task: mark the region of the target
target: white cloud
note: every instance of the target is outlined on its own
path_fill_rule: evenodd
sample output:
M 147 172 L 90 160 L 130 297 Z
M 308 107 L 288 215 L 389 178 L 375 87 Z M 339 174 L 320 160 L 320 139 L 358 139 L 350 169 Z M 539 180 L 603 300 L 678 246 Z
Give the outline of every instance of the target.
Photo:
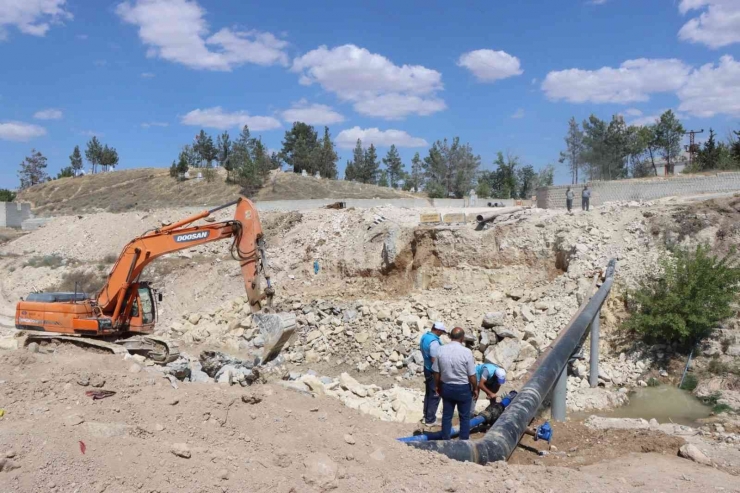
M 521 75 L 523 72 L 518 58 L 503 51 L 496 51 L 488 49 L 481 49 L 465 53 L 461 55 L 457 63 L 458 66 L 464 67 L 471 71 L 478 81 L 483 82 L 492 82 L 514 76 Z
M 158 122 L 154 121 L 152 122 L 145 122 L 141 124 L 142 129 L 143 128 L 158 127 L 168 127 L 170 123 L 164 122 Z
M 312 125 L 328 125 L 345 121 L 344 116 L 334 110 L 330 106 L 319 104 L 310 104 L 304 99 L 301 100 L 293 104 L 291 108 L 281 113 L 283 120 L 290 123 L 300 121 Z
M 65 20 L 73 18 L 72 14 L 65 10 L 66 0 L 0 0 L 0 40 L 5 39 L 5 26 L 14 26 L 23 33 L 35 36 L 45 36 L 52 24 L 58 24 Z
M 276 129 L 281 127 L 280 121 L 273 117 L 263 116 L 250 116 L 246 111 L 224 112 L 221 107 L 214 107 L 205 109 L 196 109 L 188 113 L 181 118 L 181 124 L 224 130 L 231 128 L 240 128 L 247 124 L 252 131 L 260 131 Z
M 144 72 L 139 75 L 143 78 L 154 78 L 155 76 L 155 74 L 150 72 Z
M 394 93 L 389 93 L 381 95 L 369 97 L 355 103 L 354 106 L 355 110 L 364 115 L 383 118 L 390 120 L 400 119 L 410 114 L 425 116 L 444 110 L 447 107 L 443 100 L 435 97 L 429 98 L 424 98 L 419 96 Z
M 338 134 L 336 140 L 338 147 L 348 149 L 354 148 L 358 139 L 362 140 L 363 145 L 367 146 L 371 143 L 378 147 L 388 147 L 392 145 L 399 147 L 421 147 L 428 146 L 428 142 L 425 139 L 411 136 L 407 132 L 393 129 L 381 130 L 374 128 L 361 129 L 358 125 L 352 128 L 343 130 Z
M 664 111 L 661 111 L 654 114 L 641 116 L 632 120 L 627 121 L 627 125 L 632 126 L 638 126 L 638 127 L 655 124 L 656 122 Z
M 712 48 L 717 48 L 740 42 L 740 1 L 736 0 L 680 0 L 679 9 L 683 15 L 695 10 L 703 10 L 700 15 L 689 20 L 680 30 L 678 35 L 681 40 L 703 44 Z
M 541 88 L 551 100 L 564 100 L 574 103 L 623 103 L 647 101 L 650 94 L 675 91 L 684 85 L 690 72 L 690 67 L 678 59 L 637 59 L 625 61 L 618 68 L 606 67 L 596 70 L 571 69 L 549 72 L 542 83 Z
M 288 65 L 288 58 L 284 51 L 288 43 L 269 33 L 252 30 L 242 31 L 223 28 L 209 36 L 209 27 L 204 17 L 206 12 L 195 0 L 134 0 L 123 2 L 116 7 L 116 12 L 124 22 L 138 26 L 140 40 L 149 47 L 147 57 L 157 57 L 196 69 L 228 71 L 247 62 L 265 66 L 277 64 Z
M 58 109 L 54 109 L 50 108 L 50 109 L 41 110 L 35 113 L 33 116 L 35 119 L 46 120 L 57 120 L 62 119 L 63 115 L 62 111 Z
M 522 108 L 518 108 L 515 113 L 511 115 L 511 118 L 518 119 L 524 118 L 525 114 L 525 110 Z
M 12 141 L 27 141 L 47 134 L 44 128 L 37 125 L 20 122 L 9 121 L 9 122 L 0 123 L 0 139 Z
M 75 36 L 78 40 L 82 40 L 83 41 L 88 39 L 88 35 L 86 34 L 79 34 Z
M 678 90 L 677 94 L 680 101 L 679 110 L 700 117 L 711 117 L 717 114 L 722 114 L 734 116 L 740 116 L 740 61 L 735 61 L 733 57 L 728 55 L 721 57 L 717 65 L 709 63 L 692 72 L 685 86 Z
M 300 74 L 299 82 L 303 85 L 319 84 L 325 90 L 336 94 L 341 100 L 353 102 L 355 110 L 362 114 L 392 119 L 404 117 L 411 114 L 426 115 L 445 109 L 444 102 L 436 97 L 436 93 L 442 90 L 441 74 L 437 71 L 418 65 L 396 65 L 387 58 L 354 45 L 344 45 L 329 49 L 325 45 L 296 58 L 293 62 L 291 70 Z M 379 105 L 394 102 L 400 104 L 399 108 L 381 108 Z
M 638 117 L 643 115 L 643 113 L 641 110 L 634 108 L 630 108 L 626 110 L 625 109 L 624 114 L 628 116 Z

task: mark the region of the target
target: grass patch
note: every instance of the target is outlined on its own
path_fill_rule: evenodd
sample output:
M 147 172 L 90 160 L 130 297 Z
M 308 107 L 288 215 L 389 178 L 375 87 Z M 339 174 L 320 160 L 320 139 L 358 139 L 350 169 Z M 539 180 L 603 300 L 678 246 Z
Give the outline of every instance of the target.
M 720 375 L 731 374 L 740 375 L 740 368 L 736 365 L 732 365 L 728 363 L 725 363 L 718 359 L 714 357 L 709 363 L 707 367 L 707 371 L 711 373 L 716 375 Z
M 67 264 L 67 263 L 63 257 L 56 255 L 47 255 L 45 256 L 37 256 L 33 257 L 27 261 L 24 265 L 24 267 L 31 267 L 35 268 L 44 267 L 48 267 L 54 269 Z
M 725 412 L 732 412 L 733 410 L 729 405 L 725 404 L 717 404 L 713 406 L 712 411 L 713 413 L 718 414 Z
M 648 387 L 656 387 L 660 386 L 660 381 L 657 379 L 653 377 L 652 377 L 648 379 L 647 383 Z
M 102 263 L 107 264 L 111 264 L 115 263 L 118 259 L 118 255 L 114 254 L 108 254 L 102 259 Z
M 690 392 L 696 389 L 698 385 L 698 381 L 697 377 L 691 374 L 687 374 L 684 379 L 680 387 L 682 389 Z

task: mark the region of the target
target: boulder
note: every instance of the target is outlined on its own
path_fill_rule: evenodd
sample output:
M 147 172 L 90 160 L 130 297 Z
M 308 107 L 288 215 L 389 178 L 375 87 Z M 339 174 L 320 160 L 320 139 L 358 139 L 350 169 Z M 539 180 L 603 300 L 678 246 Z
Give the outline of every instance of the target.
M 519 341 L 515 339 L 505 339 L 485 352 L 485 361 L 488 363 L 493 363 L 504 368 L 506 370 L 512 367 L 513 363 L 518 357 L 521 350 L 521 345 Z
M 310 454 L 304 461 L 305 471 L 303 477 L 305 482 L 310 485 L 314 485 L 322 491 L 327 491 L 336 487 L 334 483 L 337 477 L 339 466 L 327 455 L 322 453 Z
M 711 460 L 693 444 L 684 444 L 679 450 L 678 455 L 684 458 L 691 460 L 700 464 L 711 466 L 712 464 Z
M 487 328 L 491 328 L 500 326 L 504 326 L 506 315 L 504 312 L 489 312 L 485 314 L 481 323 L 482 327 Z
M 528 323 L 535 322 L 536 318 L 529 306 L 525 305 L 523 307 L 522 305 L 520 312 L 523 320 Z
M 345 372 L 340 375 L 340 385 L 345 389 L 360 397 L 366 397 L 368 394 L 367 389 L 361 384 L 347 373 Z

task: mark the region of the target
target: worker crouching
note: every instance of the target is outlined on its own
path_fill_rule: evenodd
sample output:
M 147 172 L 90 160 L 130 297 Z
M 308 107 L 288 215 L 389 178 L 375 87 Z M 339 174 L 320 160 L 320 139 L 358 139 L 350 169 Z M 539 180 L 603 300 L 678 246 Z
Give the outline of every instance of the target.
M 471 407 L 478 397 L 478 386 L 476 374 L 476 367 L 472 351 L 463 345 L 465 334 L 463 328 L 455 327 L 450 334 L 451 343 L 441 347 L 438 356 L 433 364 L 433 370 L 437 391 L 443 399 L 442 440 L 449 440 L 451 436 L 453 414 L 457 407 L 460 423 L 459 440 L 469 440 Z
M 506 381 L 506 373 L 504 369 L 494 364 L 488 363 L 476 365 L 476 379 L 477 377 L 479 391 L 483 391 L 491 403 L 491 404 L 495 402 L 495 398 L 501 387 Z

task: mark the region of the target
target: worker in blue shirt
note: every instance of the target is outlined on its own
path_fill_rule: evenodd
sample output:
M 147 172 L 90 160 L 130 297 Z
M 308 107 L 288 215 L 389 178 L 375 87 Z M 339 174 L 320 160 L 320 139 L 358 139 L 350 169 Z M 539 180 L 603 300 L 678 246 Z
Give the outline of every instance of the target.
M 423 423 L 428 426 L 435 424 L 438 407 L 441 399 L 437 392 L 432 369 L 433 364 L 437 357 L 442 343 L 440 339 L 441 335 L 447 333 L 447 329 L 442 322 L 436 321 L 429 332 L 425 333 L 421 338 L 420 343 L 420 349 L 423 356 L 424 362 L 425 394 L 423 405 L 423 409 L 424 415 L 422 419 Z
M 493 402 L 502 385 L 506 382 L 506 373 L 504 369 L 494 364 L 488 363 L 476 365 L 476 374 L 479 390 L 486 394 L 489 400 Z

